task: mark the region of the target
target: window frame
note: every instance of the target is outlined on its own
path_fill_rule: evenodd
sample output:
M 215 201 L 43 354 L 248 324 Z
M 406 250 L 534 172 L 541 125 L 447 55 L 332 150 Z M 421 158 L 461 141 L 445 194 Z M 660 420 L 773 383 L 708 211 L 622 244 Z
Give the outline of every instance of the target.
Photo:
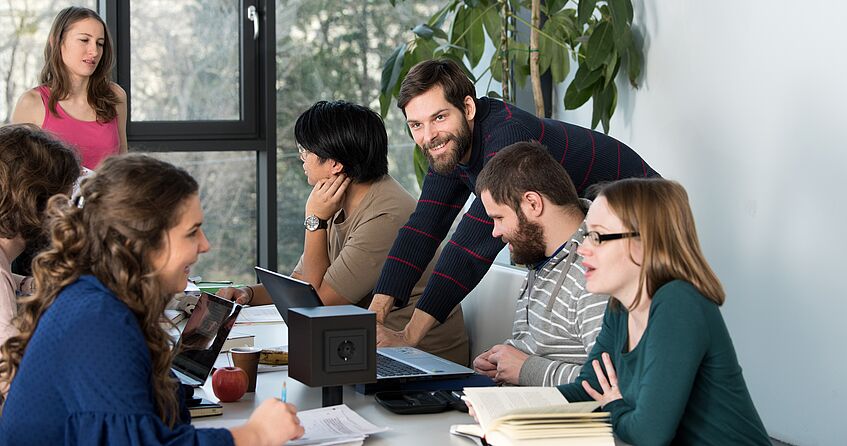
M 178 151 L 196 152 L 217 151 L 254 151 L 257 158 L 255 175 L 257 180 L 257 255 L 256 264 L 272 270 L 277 269 L 276 146 L 276 55 L 275 2 L 271 0 L 241 0 L 239 19 L 241 23 L 240 34 L 240 73 L 241 119 L 230 121 L 211 120 L 197 121 L 132 121 L 132 95 L 130 77 L 130 1 L 112 0 L 99 0 L 98 11 L 105 20 L 113 38 L 116 55 L 115 80 L 127 93 L 127 139 L 131 150 L 159 152 Z M 258 39 L 252 39 L 253 23 L 245 17 L 248 6 L 255 6 L 259 14 L 260 30 Z

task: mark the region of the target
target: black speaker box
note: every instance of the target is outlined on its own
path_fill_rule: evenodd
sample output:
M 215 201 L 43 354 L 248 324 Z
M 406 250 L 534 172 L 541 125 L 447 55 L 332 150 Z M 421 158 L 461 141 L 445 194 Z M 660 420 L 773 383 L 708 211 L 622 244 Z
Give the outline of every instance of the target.
M 352 305 L 290 308 L 288 314 L 289 346 L 289 376 L 311 387 L 333 386 L 376 382 L 376 356 L 375 313 Z

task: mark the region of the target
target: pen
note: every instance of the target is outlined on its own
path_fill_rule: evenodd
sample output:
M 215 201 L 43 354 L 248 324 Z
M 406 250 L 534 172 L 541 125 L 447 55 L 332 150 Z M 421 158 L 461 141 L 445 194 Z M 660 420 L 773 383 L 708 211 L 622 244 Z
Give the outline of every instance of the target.
M 287 388 L 285 380 L 283 383 L 281 394 L 281 401 L 285 403 L 287 399 Z

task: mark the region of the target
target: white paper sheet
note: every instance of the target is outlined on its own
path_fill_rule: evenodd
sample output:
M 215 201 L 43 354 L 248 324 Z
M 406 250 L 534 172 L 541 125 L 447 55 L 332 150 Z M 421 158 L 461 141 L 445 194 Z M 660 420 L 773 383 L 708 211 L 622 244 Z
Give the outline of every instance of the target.
M 263 305 L 259 306 L 255 306 L 243 307 L 237 318 L 236 324 L 263 323 L 270 323 L 283 322 L 283 319 L 274 305 Z

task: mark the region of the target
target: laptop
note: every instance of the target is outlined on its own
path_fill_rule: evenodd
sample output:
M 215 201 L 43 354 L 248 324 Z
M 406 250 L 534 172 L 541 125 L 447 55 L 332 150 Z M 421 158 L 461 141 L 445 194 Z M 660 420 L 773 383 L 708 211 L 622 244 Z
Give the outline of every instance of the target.
M 202 386 L 209 374 L 232 328 L 241 309 L 241 305 L 212 294 L 202 293 L 184 329 L 176 346 L 177 355 L 173 359 L 172 370 L 181 383 L 194 387 Z
M 473 370 L 442 358 L 413 347 L 379 347 L 376 352 L 377 364 L 377 383 L 441 379 L 453 379 L 465 377 L 474 374 Z M 322 302 L 314 288 L 309 283 L 256 266 L 255 269 L 259 282 L 263 284 L 284 321 L 288 324 L 288 308 L 294 308 L 323 306 Z

